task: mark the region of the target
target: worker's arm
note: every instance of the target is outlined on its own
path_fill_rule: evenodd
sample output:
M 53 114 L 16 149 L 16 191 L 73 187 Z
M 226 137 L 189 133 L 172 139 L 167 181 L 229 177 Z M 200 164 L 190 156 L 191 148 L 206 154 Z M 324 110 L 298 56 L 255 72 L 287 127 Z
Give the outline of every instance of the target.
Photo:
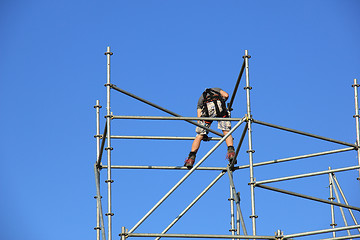
M 228 100 L 229 94 L 228 93 L 222 90 L 221 89 L 220 94 L 226 102 L 227 98 Z

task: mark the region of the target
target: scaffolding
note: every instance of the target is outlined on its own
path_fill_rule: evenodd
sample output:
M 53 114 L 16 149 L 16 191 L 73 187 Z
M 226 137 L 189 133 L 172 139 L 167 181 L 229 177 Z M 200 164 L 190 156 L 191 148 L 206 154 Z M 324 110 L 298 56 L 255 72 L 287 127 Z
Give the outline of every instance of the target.
M 185 117 L 135 95 L 122 89 L 111 83 L 110 78 L 110 59 L 113 54 L 108 46 L 105 54 L 107 58 L 107 80 L 105 85 L 107 92 L 105 123 L 102 135 L 100 131 L 100 103 L 98 99 L 95 106 L 96 112 L 96 139 L 97 153 L 94 168 L 96 188 L 96 228 L 96 240 L 111 240 L 113 232 L 112 219 L 113 215 L 112 196 L 112 169 L 119 169 L 181 170 L 187 170 L 185 174 L 129 231 L 123 226 L 119 232 L 119 236 L 122 240 L 135 237 L 152 237 L 157 239 L 164 238 L 212 238 L 235 239 L 293 239 L 301 237 L 329 233 L 333 234 L 331 239 L 351 239 L 360 238 L 360 226 L 355 217 L 353 210 L 360 211 L 360 207 L 354 206 L 349 204 L 341 187 L 334 173 L 360 169 L 360 154 L 359 145 L 360 141 L 359 124 L 358 87 L 360 86 L 355 78 L 353 83 L 355 103 L 356 143 L 354 144 L 309 133 L 253 119 L 251 112 L 250 95 L 249 62 L 250 56 L 246 49 L 243 58 L 243 62 L 227 108 L 231 111 L 238 88 L 244 72 L 245 73 L 246 109 L 244 117 L 226 119 L 236 123 L 226 135 L 201 125 L 197 121 L 201 120 L 216 121 L 220 118 L 198 117 Z M 218 137 L 208 137 L 208 141 L 216 141 L 215 145 L 189 170 L 185 167 L 173 166 L 164 166 L 112 165 L 112 146 L 111 139 L 194 140 L 194 137 L 144 136 L 125 136 L 111 135 L 111 122 L 118 119 L 143 120 L 173 120 L 184 121 L 207 130 Z M 276 230 L 274 235 L 263 236 L 257 234 L 255 199 L 255 191 L 256 187 L 331 205 L 331 228 L 293 234 L 285 234 L 280 230 Z M 167 233 L 190 209 L 226 173 L 229 177 L 230 189 L 230 218 L 231 227 L 229 235 L 199 234 L 181 234 Z M 338 144 L 346 147 L 338 149 L 297 156 L 254 163 L 253 158 L 252 127 L 254 123 L 260 125 Z M 220 172 L 214 180 L 165 228 L 161 233 L 134 233 L 137 228 L 192 174 L 197 170 L 214 171 Z M 254 174 L 254 167 L 263 166 L 273 164 L 346 152 L 357 151 L 357 163 L 353 166 L 334 169 L 330 167 L 326 170 L 260 181 L 256 181 Z M 330 192 L 328 200 L 273 187 L 266 184 L 271 183 L 315 176 L 328 175 Z M 126 116 L 112 115 L 110 97 L 112 89 L 171 115 L 170 117 L 156 116 Z M 236 148 L 235 159 L 224 167 L 201 167 L 201 165 L 228 137 L 243 125 L 242 133 Z M 251 234 L 248 234 L 240 205 L 240 197 L 234 182 L 233 173 L 241 169 L 249 169 L 250 182 L 248 184 L 250 188 L 251 214 Z M 235 166 L 235 162 L 247 134 L 248 140 L 248 147 L 246 151 L 250 164 Z M 104 215 L 100 184 L 100 172 L 106 169 L 107 174 L 105 182 L 107 186 L 107 210 Z M 336 228 L 334 213 L 334 207 L 339 207 L 345 226 Z M 344 208 L 348 210 L 354 223 L 349 225 L 344 214 Z M 347 231 L 348 236 L 336 236 L 337 231 Z M 102 164 L 102 157 L 105 150 L 107 154 L 106 165 Z M 351 229 L 357 229 L 359 234 L 351 234 Z M 105 226 L 104 218 L 108 218 Z M 343 201 L 340 200 L 340 194 Z

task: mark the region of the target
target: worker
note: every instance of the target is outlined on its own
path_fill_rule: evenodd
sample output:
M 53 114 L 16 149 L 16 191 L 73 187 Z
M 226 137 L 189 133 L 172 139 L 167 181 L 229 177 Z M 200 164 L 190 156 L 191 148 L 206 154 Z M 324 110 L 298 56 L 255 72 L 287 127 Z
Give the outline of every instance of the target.
M 208 88 L 203 92 L 198 101 L 197 106 L 197 117 L 214 117 L 223 118 L 230 117 L 230 113 L 226 107 L 225 103 L 229 96 L 229 94 L 220 88 Z M 206 141 L 208 138 L 208 130 L 205 129 L 198 126 L 195 130 L 197 134 L 192 144 L 191 150 L 188 156 L 185 161 L 184 166 L 190 169 L 193 167 L 198 149 L 202 140 Z M 235 150 L 233 146 L 233 139 L 230 134 L 225 141 L 228 147 L 227 153 L 227 157 L 226 157 L 229 161 L 231 163 L 235 156 Z M 231 127 L 231 121 L 221 120 L 218 123 L 218 127 L 223 133 L 225 135 L 230 131 Z M 212 121 L 199 120 L 198 123 L 208 128 L 211 126 Z

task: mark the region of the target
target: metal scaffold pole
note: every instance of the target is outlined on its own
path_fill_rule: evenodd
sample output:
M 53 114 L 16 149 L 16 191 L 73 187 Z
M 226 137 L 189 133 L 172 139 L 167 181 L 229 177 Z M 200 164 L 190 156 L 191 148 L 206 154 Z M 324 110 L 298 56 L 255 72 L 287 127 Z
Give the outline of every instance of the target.
M 329 185 L 330 195 L 329 199 L 332 203 L 335 199 L 333 195 L 333 189 L 332 187 L 333 183 L 331 173 L 329 173 Z M 330 226 L 334 229 L 337 224 L 335 222 L 334 207 L 335 206 L 331 204 L 330 206 L 331 212 L 331 222 Z M 332 232 L 334 238 L 336 237 L 336 233 L 334 230 L 333 233 Z M 330 166 L 329 169 L 330 170 L 331 170 Z
M 107 82 L 105 85 L 107 89 L 107 117 L 106 115 L 107 123 L 107 146 L 105 149 L 107 152 L 107 165 L 109 166 L 107 169 L 107 179 L 105 182 L 107 183 L 108 191 L 108 213 L 107 211 L 106 215 L 108 218 L 108 240 L 112 240 L 112 217 L 114 214 L 112 213 L 111 198 L 111 183 L 113 183 L 113 180 L 111 178 L 111 149 L 112 151 L 111 142 L 111 127 L 110 129 L 111 121 L 111 117 L 110 96 L 111 85 L 110 78 L 110 58 L 113 53 L 110 51 L 110 47 L 107 47 L 107 52 L 104 53 L 107 57 Z
M 96 136 L 95 134 L 97 145 L 97 152 L 96 150 L 97 155 L 96 162 L 94 165 L 94 169 L 96 188 L 96 193 L 97 195 L 95 197 L 97 201 L 97 225 L 95 228 L 97 232 L 97 240 L 100 240 L 100 232 L 101 230 L 101 235 L 103 240 L 107 239 L 106 238 L 105 234 L 104 223 L 102 207 L 101 199 L 102 197 L 100 191 L 100 170 L 99 166 L 100 164 L 99 160 L 101 155 L 100 138 L 101 138 L 100 131 L 100 108 L 102 108 L 99 101 L 97 99 L 96 104 L 94 107 L 96 110 Z
M 340 203 L 341 203 L 340 200 L 336 187 L 335 187 L 332 173 L 330 176 L 330 180 L 332 184 L 331 185 L 333 188 L 336 198 L 337 202 Z M 342 207 L 339 208 L 345 225 L 347 227 L 348 225 L 344 212 Z M 347 230 L 349 236 L 351 235 L 350 230 Z
M 354 83 L 352 86 L 354 89 L 355 107 L 355 113 L 354 117 L 356 122 L 356 140 L 357 138 L 356 145 L 359 147 L 360 145 L 360 138 L 359 121 L 359 112 L 358 95 L 358 87 L 360 86 L 357 82 L 357 79 L 354 79 Z M 357 151 L 358 163 L 360 167 L 360 152 L 359 148 L 358 149 L 357 147 Z M 359 173 L 359 177 L 356 179 L 360 180 L 360 170 Z
M 253 167 L 253 155 L 254 151 L 252 147 L 252 131 L 251 127 L 252 119 L 250 103 L 250 91 L 252 88 L 250 87 L 249 74 L 249 63 L 248 59 L 252 56 L 248 55 L 248 50 L 245 50 L 245 54 L 243 57 L 245 61 L 246 86 L 245 88 L 246 92 L 247 106 L 247 113 L 246 118 L 247 116 L 248 136 L 248 140 L 249 144 L 247 153 L 249 154 L 249 160 L 250 178 L 251 200 L 251 209 L 252 213 L 250 217 L 252 220 L 252 230 L 254 237 L 256 234 L 256 219 L 257 217 L 255 213 L 255 195 L 254 191 L 255 185 L 255 181 Z
M 349 204 L 341 187 L 335 175 L 336 174 L 332 174 L 332 179 L 335 181 L 333 181 L 336 185 L 339 190 L 340 193 L 346 205 L 350 205 Z M 358 226 L 358 223 L 351 209 L 348 209 L 351 216 L 356 226 L 357 224 Z M 360 232 L 360 228 L 358 228 L 359 234 Z

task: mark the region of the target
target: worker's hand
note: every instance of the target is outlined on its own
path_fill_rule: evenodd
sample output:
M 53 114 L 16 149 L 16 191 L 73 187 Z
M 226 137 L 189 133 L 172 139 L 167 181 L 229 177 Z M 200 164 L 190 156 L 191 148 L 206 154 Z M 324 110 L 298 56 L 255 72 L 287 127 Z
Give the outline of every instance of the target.
M 225 101 L 227 101 L 227 100 L 229 96 L 230 95 L 226 92 L 222 90 L 221 89 L 220 94 Z

